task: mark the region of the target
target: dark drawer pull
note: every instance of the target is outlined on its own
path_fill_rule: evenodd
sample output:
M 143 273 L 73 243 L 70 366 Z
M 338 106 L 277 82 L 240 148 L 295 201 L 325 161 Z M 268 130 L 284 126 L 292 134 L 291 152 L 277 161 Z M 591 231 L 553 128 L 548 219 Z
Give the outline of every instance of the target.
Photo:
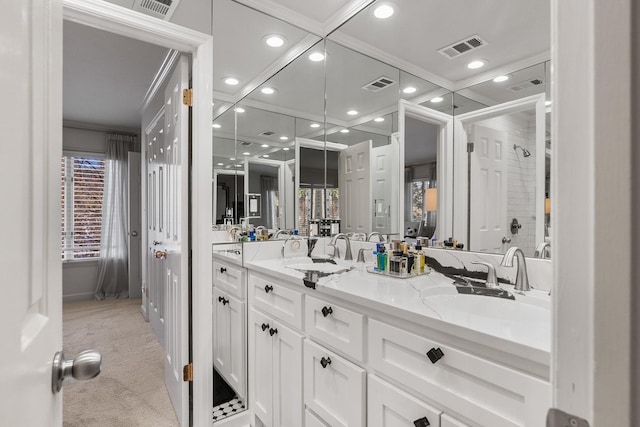
M 220 303 L 221 301 L 223 305 L 225 305 L 229 303 L 229 300 L 221 296 L 219 296 L 218 300 Z
M 321 364 L 323 368 L 325 368 L 332 363 L 330 357 L 322 357 L 320 361 L 320 365 Z
M 324 306 L 321 311 L 324 317 L 326 317 L 331 314 L 333 313 L 332 307 L 328 307 Z
M 265 285 L 264 289 L 266 293 L 270 293 L 269 292 L 273 291 L 273 286 L 269 285 Z
M 416 420 L 413 423 L 415 427 L 426 427 L 430 426 L 430 423 L 426 416 Z
M 269 329 L 269 324 L 263 323 L 261 326 L 262 331 L 264 331 L 268 329 Z
M 220 273 L 222 274 L 226 272 L 227 270 L 227 268 L 221 267 L 220 268 Z
M 444 356 L 444 355 L 443 351 L 439 348 L 431 348 L 426 354 L 432 363 L 434 364 Z
M 269 331 L 270 336 L 272 336 L 278 333 L 278 332 L 277 328 L 271 328 Z

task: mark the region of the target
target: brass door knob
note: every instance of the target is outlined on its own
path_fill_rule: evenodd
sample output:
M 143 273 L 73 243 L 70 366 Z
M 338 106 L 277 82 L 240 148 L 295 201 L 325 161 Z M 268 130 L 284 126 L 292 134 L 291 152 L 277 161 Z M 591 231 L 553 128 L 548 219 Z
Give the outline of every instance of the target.
M 167 255 L 166 249 L 165 251 L 156 251 L 155 253 L 155 257 L 158 259 L 166 259 Z

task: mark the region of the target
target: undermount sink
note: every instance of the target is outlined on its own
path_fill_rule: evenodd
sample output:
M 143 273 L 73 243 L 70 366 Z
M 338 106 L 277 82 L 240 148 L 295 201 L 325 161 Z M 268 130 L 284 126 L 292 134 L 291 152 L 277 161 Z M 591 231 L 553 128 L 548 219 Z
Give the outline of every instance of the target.
M 477 295 L 446 295 L 442 294 L 423 297 L 423 303 L 438 314 L 443 320 L 463 326 L 471 326 L 488 334 L 508 337 L 512 340 L 532 345 L 539 348 L 550 348 L 550 339 L 551 321 L 550 304 L 546 301 L 530 296 L 519 297 L 515 300 Z
M 333 260 L 329 259 L 311 259 L 307 258 L 300 260 L 292 260 L 287 263 L 286 267 L 300 271 L 309 272 L 309 271 L 330 274 L 347 271 L 350 267 L 341 263 L 337 263 Z

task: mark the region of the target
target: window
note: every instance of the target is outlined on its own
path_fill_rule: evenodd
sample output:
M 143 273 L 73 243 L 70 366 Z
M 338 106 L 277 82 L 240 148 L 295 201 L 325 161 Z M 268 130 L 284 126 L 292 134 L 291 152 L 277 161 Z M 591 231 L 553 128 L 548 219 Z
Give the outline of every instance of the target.
M 99 257 L 104 181 L 105 160 L 101 158 L 62 156 L 62 223 L 61 252 L 62 260 L 73 260 Z
M 339 188 L 327 188 L 326 193 L 324 187 L 304 187 L 299 189 L 298 197 L 300 207 L 298 221 L 300 234 L 308 235 L 309 231 L 309 219 L 339 219 Z

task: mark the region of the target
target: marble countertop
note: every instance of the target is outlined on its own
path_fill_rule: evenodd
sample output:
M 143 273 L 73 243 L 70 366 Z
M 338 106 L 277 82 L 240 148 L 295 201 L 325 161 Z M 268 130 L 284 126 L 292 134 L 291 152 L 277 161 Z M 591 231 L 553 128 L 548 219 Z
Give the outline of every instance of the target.
M 350 263 L 339 260 L 338 265 L 346 268 L 354 267 L 349 271 L 317 278 L 316 291 L 384 312 L 415 323 L 429 327 L 460 338 L 512 354 L 545 366 L 550 366 L 551 322 L 550 299 L 546 291 L 531 290 L 525 294 L 514 292 L 512 285 L 504 285 L 503 289 L 508 290 L 515 299 L 510 299 L 481 295 L 460 294 L 454 285 L 452 277 L 433 271 L 428 274 L 406 279 L 395 278 L 367 272 L 363 263 Z M 266 259 L 265 260 L 245 261 L 244 266 L 253 271 L 263 273 L 304 287 L 305 273 L 296 269 L 296 265 L 312 262 L 309 258 Z

